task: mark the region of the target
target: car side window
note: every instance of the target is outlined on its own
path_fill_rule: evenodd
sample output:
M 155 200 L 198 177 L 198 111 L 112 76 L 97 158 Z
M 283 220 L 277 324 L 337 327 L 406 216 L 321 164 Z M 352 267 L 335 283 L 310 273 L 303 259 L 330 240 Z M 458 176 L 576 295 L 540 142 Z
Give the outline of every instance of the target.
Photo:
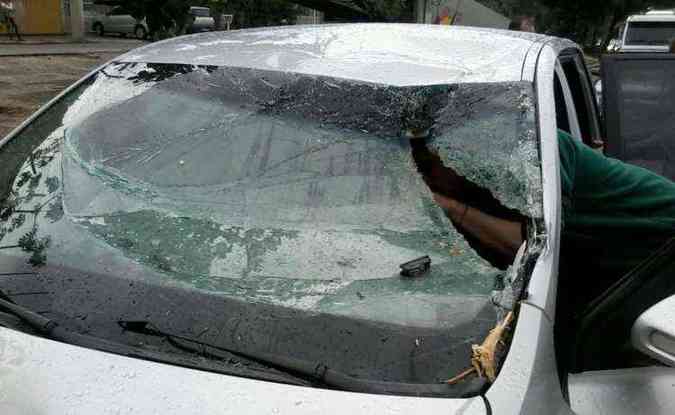
M 566 105 L 563 91 L 561 83 L 559 78 L 556 73 L 554 76 L 554 93 L 556 110 L 556 114 L 557 128 L 564 131 L 568 133 L 570 132 L 569 122 L 567 114 Z
M 560 57 L 560 61 L 562 69 L 566 77 L 574 104 L 582 140 L 586 143 L 589 144 L 596 140 L 600 139 L 599 128 L 597 121 L 597 114 L 594 100 L 594 96 L 590 85 L 590 81 L 584 65 L 579 55 L 576 51 L 568 55 Z
M 582 137 L 579 127 L 575 105 L 566 76 L 559 61 L 557 61 L 554 74 L 554 91 L 556 107 L 556 117 L 558 129 L 562 130 L 579 139 Z

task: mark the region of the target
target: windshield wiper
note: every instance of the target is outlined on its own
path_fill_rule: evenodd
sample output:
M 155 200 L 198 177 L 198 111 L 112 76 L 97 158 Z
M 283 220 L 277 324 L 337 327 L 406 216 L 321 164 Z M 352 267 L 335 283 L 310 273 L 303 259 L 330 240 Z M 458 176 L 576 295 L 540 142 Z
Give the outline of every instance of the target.
M 103 348 L 110 348 L 114 343 L 93 337 L 79 334 L 66 329 L 62 327 L 55 321 L 17 304 L 12 301 L 4 292 L 0 291 L 0 311 L 15 317 L 35 331 L 45 337 L 56 340 L 81 345 L 87 347 L 100 349 Z
M 254 361 L 282 372 L 281 376 L 251 368 L 237 368 L 233 370 L 226 370 L 218 366 L 191 363 L 181 360 L 168 358 L 167 353 L 155 352 L 76 333 L 61 326 L 55 321 L 14 303 L 9 296 L 0 291 L 0 311 L 14 316 L 40 334 L 51 339 L 89 348 L 101 350 L 132 357 L 161 362 L 168 362 L 183 366 L 209 370 L 220 373 L 243 376 L 307 386 L 307 380 L 312 384 L 320 384 L 337 389 L 356 392 L 397 395 L 440 397 L 465 397 L 479 395 L 487 384 L 483 382 L 466 382 L 454 385 L 444 383 L 434 384 L 414 384 L 360 379 L 330 368 L 321 362 L 313 362 L 286 356 L 282 356 L 261 352 L 245 351 L 208 344 L 194 339 L 165 332 L 154 327 L 149 321 L 118 321 L 119 325 L 127 331 L 145 335 L 162 337 L 176 348 L 209 357 L 214 357 L 226 362 L 231 359 L 226 353 Z
M 7 314 L 15 317 L 41 335 L 49 339 L 93 349 L 105 351 L 130 357 L 137 358 L 215 372 L 229 375 L 242 376 L 271 381 L 294 384 L 301 386 L 309 386 L 306 382 L 300 379 L 284 375 L 278 376 L 265 371 L 242 367 L 224 368 L 220 365 L 208 364 L 201 362 L 190 362 L 183 359 L 177 359 L 169 353 L 151 351 L 128 345 L 109 341 L 88 335 L 76 333 L 61 326 L 55 321 L 26 308 L 14 303 L 10 297 L 0 290 L 0 314 Z
M 333 369 L 320 362 L 308 361 L 296 358 L 249 350 L 245 351 L 229 347 L 224 347 L 206 343 L 192 338 L 168 333 L 159 329 L 149 321 L 117 321 L 124 330 L 135 333 L 161 337 L 176 347 L 185 350 L 189 350 L 195 353 L 204 353 L 216 356 L 223 352 L 250 360 L 295 376 L 300 375 L 313 383 L 317 383 L 340 390 L 380 394 L 437 397 L 446 397 L 471 396 L 479 394 L 485 386 L 483 382 L 449 385 L 445 383 L 431 384 L 415 384 L 368 380 L 354 377 Z
M 41 315 L 16 304 L 11 299 L 11 298 L 2 291 L 0 291 L 0 311 L 1 311 L 16 317 L 31 328 L 43 335 L 49 335 L 58 324 L 52 320 Z

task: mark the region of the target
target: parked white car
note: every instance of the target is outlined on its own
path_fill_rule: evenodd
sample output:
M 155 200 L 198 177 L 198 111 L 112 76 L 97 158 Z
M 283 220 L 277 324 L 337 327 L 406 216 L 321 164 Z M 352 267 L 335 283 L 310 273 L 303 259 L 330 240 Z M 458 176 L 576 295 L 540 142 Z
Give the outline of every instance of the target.
M 115 33 L 123 36 L 132 35 L 138 39 L 145 39 L 149 32 L 145 19 L 140 20 L 135 18 L 124 9 L 120 7 L 116 7 L 104 15 L 100 15 L 94 19 L 91 27 L 93 31 L 102 36 L 107 33 Z
M 555 349 L 573 341 L 554 337 L 562 212 L 558 129 L 586 142 L 601 138 L 592 89 L 580 47 L 570 41 L 534 34 L 485 29 L 405 24 L 349 24 L 255 29 L 172 38 L 133 50 L 99 67 L 55 98 L 0 142 L 0 414 L 160 413 L 165 414 L 523 414 L 668 413 L 674 406 L 672 359 L 646 367 L 601 368 L 573 374 L 556 360 Z M 410 137 L 422 130 L 437 144 L 452 149 L 453 167 L 488 189 L 501 203 L 528 214 L 528 240 L 506 272 L 479 258 L 437 205 L 419 172 Z M 472 351 L 510 311 L 516 316 L 497 350 L 494 382 L 474 373 L 452 386 L 445 381 L 471 366 Z M 600 329 L 587 321 L 582 342 L 596 338 L 620 345 L 630 342 L 630 331 L 607 339 L 604 331 L 614 316 L 600 314 Z M 672 279 L 672 251 L 648 271 Z M 672 320 L 660 321 L 658 309 L 646 321 L 672 337 Z M 636 331 L 635 340 L 650 338 L 644 324 Z M 410 259 L 425 266 L 410 270 Z

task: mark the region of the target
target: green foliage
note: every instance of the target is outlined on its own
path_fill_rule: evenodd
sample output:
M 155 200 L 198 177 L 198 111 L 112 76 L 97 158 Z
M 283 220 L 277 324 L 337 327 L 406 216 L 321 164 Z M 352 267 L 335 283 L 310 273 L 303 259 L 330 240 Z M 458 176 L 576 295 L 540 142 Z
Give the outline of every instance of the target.
M 234 14 L 233 28 L 239 28 L 282 25 L 294 23 L 300 10 L 298 5 L 289 1 L 283 0 L 228 0 L 222 9 L 224 14 Z
M 675 8 L 675 0 L 520 0 L 477 0 L 482 4 L 506 16 L 513 17 L 520 15 L 532 16 L 536 18 L 538 32 L 550 34 L 569 38 L 584 46 L 595 46 L 599 40 L 605 45 L 614 33 L 617 25 L 630 15 L 646 11 L 649 7 L 658 8 Z
M 542 2 L 539 0 L 475 0 L 483 5 L 501 14 L 509 17 L 513 17 L 521 15 L 533 16 L 537 16 L 544 13 Z
M 584 46 L 595 46 L 597 41 L 602 41 L 603 47 L 611 39 L 617 25 L 630 15 L 646 11 L 649 7 L 662 8 L 675 8 L 675 0 L 567 0 L 563 2 L 556 0 L 536 0 L 538 7 L 537 20 L 540 31 L 569 38 Z
M 226 9 L 226 6 L 228 2 L 227 0 L 207 0 L 205 5 L 211 9 L 212 15 L 217 14 L 224 14 Z
M 404 21 L 412 19 L 412 13 L 414 5 L 414 1 L 408 0 L 351 0 L 352 4 L 367 12 L 370 21 Z

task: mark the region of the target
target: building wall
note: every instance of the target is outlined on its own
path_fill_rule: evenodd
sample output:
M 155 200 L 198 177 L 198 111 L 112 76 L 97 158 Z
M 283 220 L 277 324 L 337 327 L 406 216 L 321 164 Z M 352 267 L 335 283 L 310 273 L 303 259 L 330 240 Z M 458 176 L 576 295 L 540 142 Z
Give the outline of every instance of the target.
M 488 27 L 506 29 L 510 23 L 510 19 L 479 3 L 473 0 L 418 0 L 415 8 L 418 22 L 431 24 L 454 25 Z
M 22 32 L 28 34 L 60 34 L 64 32 L 63 23 L 62 4 L 61 0 L 24 0 L 15 2 L 21 4 L 23 9 L 23 14 L 19 20 L 19 25 Z M 17 7 L 17 17 L 19 17 L 19 7 Z

